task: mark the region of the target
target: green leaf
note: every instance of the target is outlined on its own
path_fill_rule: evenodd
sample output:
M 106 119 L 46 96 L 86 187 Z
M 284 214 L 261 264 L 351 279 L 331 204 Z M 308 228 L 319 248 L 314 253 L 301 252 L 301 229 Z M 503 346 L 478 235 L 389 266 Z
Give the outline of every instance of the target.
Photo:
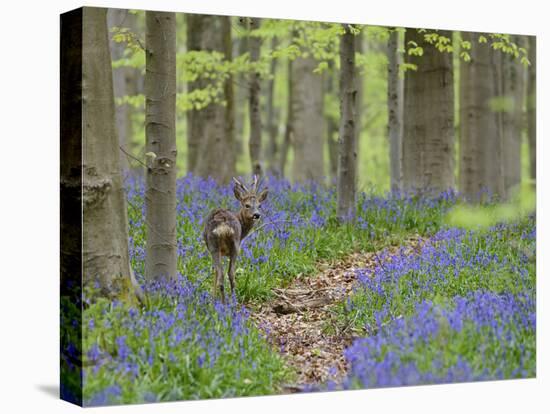
M 468 52 L 464 51 L 463 50 L 460 54 L 460 58 L 461 58 L 466 62 L 472 61 L 471 60 L 471 58 Z
M 327 61 L 323 61 L 318 64 L 318 65 L 314 70 L 313 72 L 319 74 L 328 69 L 329 66 Z
M 407 70 L 411 70 L 415 71 L 417 70 L 417 66 L 416 64 L 408 63 L 401 63 L 399 66 L 400 73 L 401 72 L 406 72 Z

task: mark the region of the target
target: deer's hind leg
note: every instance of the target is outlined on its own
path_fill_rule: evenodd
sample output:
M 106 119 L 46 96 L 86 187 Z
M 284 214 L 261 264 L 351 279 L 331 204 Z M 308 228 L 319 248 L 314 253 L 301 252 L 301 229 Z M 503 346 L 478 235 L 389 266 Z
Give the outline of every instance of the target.
M 213 263 L 214 271 L 213 296 L 215 299 L 218 294 L 218 288 L 221 293 L 221 298 L 223 304 L 225 301 L 224 288 L 223 283 L 224 283 L 222 263 L 221 260 L 221 252 L 219 248 L 218 248 L 211 252 L 212 254 Z
M 230 258 L 228 274 L 229 281 L 230 283 L 231 295 L 232 297 L 235 293 L 235 266 L 240 247 L 238 243 L 235 242 L 232 247 L 230 254 Z

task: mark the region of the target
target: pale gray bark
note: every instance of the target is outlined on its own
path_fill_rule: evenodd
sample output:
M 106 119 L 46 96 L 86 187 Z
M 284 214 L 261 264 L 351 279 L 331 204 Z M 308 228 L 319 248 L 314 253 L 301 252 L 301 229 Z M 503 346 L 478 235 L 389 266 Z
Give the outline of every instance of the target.
M 275 106 L 275 83 L 277 67 L 277 59 L 272 59 L 270 63 L 270 78 L 265 82 L 266 86 L 266 120 L 265 127 L 268 139 L 267 144 L 265 147 L 265 158 L 267 167 L 270 173 L 276 176 L 280 175 L 278 168 L 279 165 L 278 160 L 278 144 L 277 140 L 278 132 L 278 112 Z M 273 37 L 271 43 L 271 50 L 275 50 L 277 48 L 278 42 L 276 37 Z
M 338 156 L 338 119 L 331 114 L 325 118 L 327 123 L 326 130 L 327 143 L 329 158 L 329 172 L 331 181 L 336 180 L 337 176 Z M 325 86 L 326 90 L 325 92 L 327 96 L 339 96 L 337 75 L 332 62 L 329 62 L 329 70 L 325 78 Z
M 117 130 L 120 145 L 127 151 L 128 133 L 128 114 L 129 108 L 126 103 L 121 105 L 115 105 L 116 112 L 115 115 Z M 119 98 L 127 95 L 126 86 L 126 76 L 127 68 L 113 68 L 113 85 L 115 98 Z M 121 9 L 108 9 L 107 14 L 107 20 L 108 28 L 121 27 L 129 10 Z M 113 41 L 111 36 L 110 45 L 111 56 L 113 60 L 117 60 L 123 57 L 125 47 L 124 43 L 118 43 Z M 127 171 L 129 167 L 128 160 L 123 155 L 120 160 L 123 171 Z
M 133 131 L 133 123 L 132 119 L 133 109 L 131 105 L 123 103 L 115 105 L 116 112 L 115 117 L 120 146 L 127 152 L 132 152 L 133 142 L 132 143 Z M 115 98 L 120 98 L 126 96 L 132 96 L 137 94 L 137 80 L 139 73 L 138 69 L 127 67 L 120 67 L 113 70 L 113 80 L 114 94 Z M 109 8 L 107 14 L 107 19 L 108 29 L 115 27 L 129 28 L 135 32 L 136 28 L 136 17 L 125 9 L 115 9 Z M 125 43 L 123 42 L 118 43 L 113 41 L 111 36 L 110 47 L 112 60 L 117 60 L 124 57 Z M 126 155 L 121 156 L 121 164 L 123 171 L 129 171 L 131 164 Z
M 536 36 L 529 36 L 528 41 L 529 50 L 528 53 L 530 64 L 528 71 L 528 79 L 527 102 L 526 101 L 527 109 L 527 125 L 529 149 L 529 158 L 530 162 L 529 166 L 530 176 L 531 180 L 536 180 Z
M 399 32 L 393 28 L 389 34 L 387 49 L 388 67 L 388 88 L 387 92 L 388 120 L 389 155 L 390 163 L 390 184 L 393 191 L 402 189 L 402 141 L 403 119 L 403 78 L 399 76 L 399 66 L 402 60 L 401 55 L 398 51 L 399 47 Z
M 296 182 L 303 182 L 311 180 L 322 182 L 324 178 L 324 148 L 325 122 L 323 116 L 323 77 L 313 72 L 319 63 L 312 57 L 297 57 L 292 64 L 292 96 L 293 138 L 294 157 L 293 162 L 293 177 Z
M 356 102 L 357 88 L 355 62 L 355 37 L 350 31 L 347 25 L 343 25 L 345 32 L 342 36 L 340 42 L 340 121 L 337 196 L 337 215 L 340 221 L 354 220 L 356 209 L 355 201 L 356 193 L 356 160 L 357 156 L 356 149 Z
M 285 170 L 287 163 L 288 153 L 292 143 L 293 137 L 293 113 L 292 106 L 293 98 L 292 85 L 293 83 L 292 78 L 293 74 L 292 65 L 292 61 L 288 59 L 287 70 L 287 106 L 286 115 L 287 115 L 283 140 L 279 157 L 279 169 L 281 176 L 285 177 Z
M 498 145 L 495 149 L 499 163 L 495 164 L 498 166 L 499 179 L 502 187 L 501 193 L 503 198 L 507 197 L 505 193 L 504 170 L 504 151 L 503 144 L 504 146 L 503 117 L 503 112 L 500 107 L 504 94 L 504 83 L 503 79 L 504 75 L 503 64 L 503 54 L 499 51 L 493 51 L 491 56 L 494 70 L 494 80 L 493 85 L 495 89 L 497 98 L 493 102 L 493 109 L 495 112 L 499 140 Z
M 206 123 L 204 110 L 191 109 L 187 113 L 187 166 L 188 172 L 197 174 L 197 163 L 201 149 L 201 144 L 205 137 L 205 129 Z M 207 24 L 210 16 L 194 14 L 186 14 L 187 48 L 188 51 L 198 51 L 203 50 L 203 32 L 208 31 Z M 188 91 L 191 92 L 195 89 L 203 89 L 207 84 L 206 80 L 202 79 L 198 79 L 188 83 Z
M 232 80 L 230 79 L 224 83 L 222 99 L 226 101 L 226 105 L 221 102 L 213 102 L 203 109 L 188 111 L 188 170 L 193 173 L 205 177 L 211 176 L 221 183 L 228 183 L 235 171 L 235 156 L 233 136 L 233 113 L 234 109 Z M 188 14 L 187 19 L 187 34 L 188 50 L 197 50 L 210 52 L 216 51 L 224 54 L 227 59 L 232 57 L 228 41 L 230 42 L 230 27 L 228 17 L 220 16 L 200 15 Z M 205 88 L 210 82 L 206 79 L 199 79 L 189 83 L 189 91 L 199 88 Z
M 133 286 L 138 289 L 130 266 L 128 248 L 128 235 L 126 201 L 120 169 L 120 153 L 115 122 L 115 112 L 106 16 L 107 9 L 84 7 L 83 12 L 82 77 L 82 124 L 83 128 L 82 179 L 83 232 L 82 251 L 84 285 L 93 286 L 99 285 L 101 294 L 109 297 L 120 296 Z M 69 139 L 81 139 L 74 136 Z
M 145 86 L 146 110 L 146 153 L 153 152 L 156 157 L 148 157 L 148 162 L 145 200 L 146 204 L 147 238 L 147 247 L 145 269 L 145 275 L 148 280 L 176 277 L 177 250 L 176 241 L 176 141 L 175 118 L 176 80 L 176 34 L 175 13 L 146 11 L 146 63 Z
M 407 61 L 417 65 L 417 70 L 407 70 L 405 75 L 404 98 L 403 154 L 403 184 L 405 189 L 420 191 L 428 190 L 439 191 L 454 187 L 454 100 L 452 54 L 438 51 L 435 47 L 424 41 L 424 34 L 414 29 L 406 29 L 405 44 L 412 41 L 423 48 L 423 56 L 408 56 Z M 438 34 L 451 38 L 451 31 L 439 31 Z
M 492 195 L 503 198 L 504 194 L 504 184 L 502 170 L 502 142 L 498 122 L 498 116 L 491 104 L 498 96 L 496 76 L 495 54 L 501 52 L 496 52 L 486 44 L 480 44 L 478 40 L 481 33 L 469 32 L 462 32 L 462 39 L 470 42 L 472 46 L 470 52 L 471 61 L 467 62 L 462 60 L 460 64 L 460 145 L 459 174 L 459 191 L 468 199 L 478 201 L 483 192 L 488 191 Z
M 244 153 L 245 129 L 245 120 L 248 107 L 248 81 L 245 73 L 241 72 L 236 76 L 235 89 L 235 137 L 234 150 L 237 155 Z M 235 56 L 242 56 L 248 52 L 248 36 L 242 36 L 237 38 L 236 42 L 234 44 L 234 52 Z M 244 18 L 238 18 L 238 31 L 244 33 L 247 29 L 247 20 Z
M 510 197 L 515 188 L 521 183 L 521 138 L 523 126 L 523 111 L 525 99 L 526 83 L 526 71 L 520 60 L 511 55 L 507 54 L 503 56 L 503 87 L 504 111 L 502 115 L 503 129 L 503 153 L 504 175 L 504 186 L 506 197 Z M 516 43 L 519 47 L 525 47 L 525 37 L 521 36 L 512 36 L 512 41 Z
M 259 72 L 254 71 L 250 73 L 249 84 L 249 117 L 250 125 L 249 148 L 249 153 L 253 175 L 262 175 L 263 171 L 262 148 L 262 125 L 260 105 L 260 95 L 261 85 Z M 254 36 L 249 36 L 248 43 L 251 63 L 259 62 L 260 56 L 261 38 Z M 254 30 L 260 27 L 260 19 L 254 18 L 249 18 L 249 30 Z
M 227 183 L 236 175 L 236 165 L 235 138 L 235 102 L 234 79 L 233 75 L 229 75 L 224 84 L 224 95 L 226 103 L 224 113 L 225 143 L 224 141 L 223 146 L 227 151 L 225 155 L 226 159 L 225 164 L 225 168 L 223 168 L 223 176 L 219 177 L 220 181 Z M 220 16 L 221 24 L 221 31 L 223 46 L 224 56 L 227 61 L 231 61 L 233 57 L 231 27 L 230 16 Z
M 362 143 L 360 138 L 362 129 L 362 121 L 364 117 L 364 114 L 368 112 L 368 105 L 363 102 L 364 92 L 364 77 L 361 70 L 356 70 L 356 105 L 355 135 L 356 145 L 356 151 L 359 155 L 362 152 L 361 147 Z M 368 50 L 369 45 L 364 38 L 364 34 L 362 30 L 360 33 L 355 36 L 355 50 L 356 54 L 363 54 L 366 48 Z M 355 162 L 358 162 L 357 157 Z

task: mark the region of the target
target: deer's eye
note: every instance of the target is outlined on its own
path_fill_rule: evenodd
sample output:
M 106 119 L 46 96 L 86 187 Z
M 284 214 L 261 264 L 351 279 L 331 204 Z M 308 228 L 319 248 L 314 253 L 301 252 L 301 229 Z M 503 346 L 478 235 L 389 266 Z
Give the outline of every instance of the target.
M 250 204 L 245 204 L 245 208 L 249 209 L 251 206 Z

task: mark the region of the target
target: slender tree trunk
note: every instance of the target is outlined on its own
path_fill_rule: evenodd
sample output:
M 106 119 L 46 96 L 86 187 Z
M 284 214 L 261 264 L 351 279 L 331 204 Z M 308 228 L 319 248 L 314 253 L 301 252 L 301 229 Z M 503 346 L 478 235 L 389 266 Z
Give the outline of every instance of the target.
M 128 151 L 129 132 L 127 128 L 129 127 L 128 120 L 130 108 L 128 104 L 115 105 L 116 110 L 115 117 L 120 146 Z M 113 74 L 113 80 L 114 94 L 115 98 L 120 98 L 129 95 L 126 88 L 127 84 L 126 80 L 128 68 L 124 67 L 120 67 L 112 70 Z M 128 10 L 122 9 L 108 9 L 107 14 L 107 20 L 108 28 L 118 27 L 122 27 L 128 14 Z M 124 43 L 120 43 L 114 42 L 111 37 L 110 44 L 110 48 L 112 59 L 117 60 L 123 57 L 125 47 Z M 129 167 L 128 161 L 124 155 L 120 158 L 122 170 L 127 171 Z
M 247 75 L 241 72 L 236 77 L 235 106 L 235 142 L 234 146 L 235 150 L 235 154 L 239 155 L 244 153 L 245 118 L 246 118 L 248 95 L 248 81 L 246 76 Z M 246 35 L 236 39 L 234 46 L 236 56 L 242 56 L 248 52 L 248 38 Z M 246 19 L 240 17 L 238 30 L 243 31 L 247 31 L 247 24 Z
M 134 153 L 143 146 L 143 142 L 134 140 L 135 129 L 134 126 L 134 118 L 137 111 L 132 105 L 126 105 L 125 118 L 125 123 L 126 139 L 125 141 L 126 149 Z M 143 92 L 143 77 L 139 68 L 132 68 L 128 67 L 125 72 L 126 92 L 127 96 L 135 96 Z M 140 33 L 140 30 L 144 32 L 144 29 L 140 29 L 138 18 L 136 14 L 127 13 L 124 23 L 125 27 L 127 27 L 135 33 Z M 135 170 L 142 174 L 143 170 L 141 165 L 132 162 L 125 156 L 130 166 Z
M 192 109 L 187 112 L 187 168 L 190 173 L 197 174 L 197 163 L 201 150 L 201 143 L 204 143 L 206 122 L 204 110 Z M 210 16 L 194 14 L 186 14 L 187 45 L 187 51 L 198 51 L 203 50 L 202 36 L 203 32 L 207 30 L 207 23 Z M 187 91 L 191 92 L 196 89 L 202 89 L 206 87 L 207 82 L 203 79 L 199 79 L 189 82 Z
M 495 51 L 485 44 L 481 44 L 477 41 L 481 33 L 467 32 L 462 32 L 463 40 L 471 42 L 472 47 L 470 51 L 471 62 L 460 61 L 460 162 L 459 166 L 460 192 L 467 198 L 471 200 L 479 200 L 485 190 L 490 194 L 503 198 L 504 186 L 502 171 L 502 147 L 497 114 L 490 105 L 498 96 L 494 59 Z
M 391 188 L 393 191 L 402 189 L 402 139 L 403 117 L 403 83 L 402 79 L 399 75 L 399 67 L 401 60 L 399 52 L 399 32 L 393 28 L 389 35 L 387 48 L 388 66 L 388 88 L 387 92 L 388 112 L 388 136 L 389 142 L 390 176 Z
M 361 152 L 361 141 L 362 121 L 364 113 L 368 110 L 367 105 L 364 105 L 363 99 L 364 95 L 364 77 L 361 71 L 356 71 L 356 87 L 357 91 L 356 98 L 356 112 L 355 129 L 356 151 L 359 155 Z M 365 50 L 365 40 L 363 31 L 355 36 L 355 50 L 356 54 L 363 54 Z M 356 164 L 358 161 L 356 157 Z
M 82 250 L 84 286 L 99 286 L 102 296 L 113 297 L 124 295 L 132 285 L 137 288 L 129 262 L 126 198 L 122 184 L 120 165 L 120 153 L 115 121 L 115 111 L 106 15 L 107 9 L 84 7 L 83 13 L 82 76 L 82 197 L 83 214 L 82 227 Z M 66 135 L 69 142 L 81 139 L 76 135 Z M 67 173 L 78 166 L 68 164 Z
M 504 176 L 503 131 L 503 113 L 494 107 L 494 102 L 500 100 L 503 94 L 503 82 L 502 61 L 503 57 L 501 52 L 491 49 L 490 54 L 493 78 L 492 81 L 493 92 L 496 98 L 492 98 L 490 105 L 491 110 L 496 126 L 496 136 L 493 136 L 493 143 L 488 143 L 489 146 L 494 144 L 492 149 L 493 153 L 492 158 L 487 159 L 490 165 L 485 170 L 487 176 L 488 188 L 501 199 L 505 198 Z
M 146 151 L 157 155 L 148 159 L 146 194 L 147 248 L 145 271 L 147 280 L 157 280 L 163 278 L 175 278 L 177 257 L 176 240 L 176 144 L 175 121 L 176 75 L 176 34 L 175 13 L 155 12 L 146 13 L 146 64 L 145 85 L 146 107 Z
M 260 92 L 261 88 L 260 79 L 260 75 L 258 71 L 254 71 L 250 74 L 249 85 L 249 108 L 250 128 L 249 151 L 252 168 L 252 173 L 256 175 L 262 175 L 263 171 L 262 160 L 262 126 L 260 106 Z M 248 40 L 249 45 L 250 59 L 251 63 L 255 63 L 259 61 L 260 56 L 261 38 L 253 36 L 250 36 Z M 260 19 L 254 18 L 250 18 L 249 26 L 249 30 L 254 30 L 260 27 Z
M 528 71 L 527 109 L 527 125 L 529 149 L 529 159 L 530 163 L 529 165 L 530 177 L 534 182 L 536 179 L 536 36 L 529 36 L 528 41 L 529 50 L 528 53 L 530 64 Z
M 286 168 L 288 152 L 290 148 L 292 143 L 293 131 L 293 115 L 292 104 L 293 100 L 292 93 L 292 71 L 292 61 L 288 59 L 287 72 L 287 116 L 283 141 L 280 152 L 279 169 L 282 177 L 286 176 L 285 175 L 285 168 Z
M 275 99 L 275 95 L 274 91 L 277 66 L 277 59 L 272 59 L 270 63 L 270 72 L 271 78 L 266 81 L 266 126 L 268 141 L 265 150 L 265 159 L 270 173 L 276 176 L 280 175 L 278 168 L 278 146 L 277 142 L 278 128 L 277 110 L 274 104 Z M 278 43 L 277 38 L 273 37 L 271 44 L 271 49 L 276 50 Z
M 226 165 L 223 177 L 220 178 L 225 183 L 229 182 L 236 173 L 235 166 L 236 168 L 235 135 L 235 107 L 234 78 L 231 74 L 226 80 L 224 84 L 224 94 L 226 103 L 225 108 L 225 118 L 224 122 L 225 130 L 225 141 L 224 146 L 226 149 Z M 229 16 L 220 16 L 224 49 L 224 58 L 230 63 L 233 54 L 232 49 L 231 22 Z
M 503 79 L 504 75 L 503 66 L 503 54 L 499 51 L 493 51 L 491 56 L 494 74 L 494 78 L 493 85 L 495 89 L 496 97 L 492 102 L 491 106 L 495 114 L 497 126 L 498 138 L 498 143 L 494 149 L 497 162 L 493 164 L 495 175 L 491 181 L 496 182 L 500 187 L 503 200 L 506 196 L 505 192 L 504 169 L 504 149 L 503 112 L 499 107 L 504 95 L 504 83 Z
M 356 118 L 356 104 L 357 86 L 355 68 L 355 37 L 351 32 L 347 25 L 343 25 L 345 30 L 340 42 L 340 124 L 337 193 L 337 214 L 340 221 L 354 220 L 356 208 L 355 204 L 356 190 Z
M 322 182 L 324 178 L 324 130 L 325 124 L 323 116 L 323 77 L 318 74 L 312 73 L 319 63 L 311 57 L 297 57 L 292 64 L 293 75 L 292 94 L 293 131 L 294 135 L 293 146 L 294 150 L 293 179 L 298 182 L 313 181 Z
M 329 158 L 329 170 L 331 181 L 335 181 L 337 177 L 338 155 L 338 118 L 334 117 L 332 113 L 331 113 L 326 116 L 327 122 L 327 130 L 326 134 L 327 138 L 327 143 Z M 336 73 L 333 63 L 329 61 L 329 70 L 325 78 L 326 96 L 330 98 L 334 96 L 339 96 Z
M 438 51 L 434 46 L 424 41 L 424 34 L 414 29 L 407 29 L 404 43 L 414 42 L 423 48 L 423 56 L 408 56 L 408 62 L 417 65 L 417 70 L 406 70 L 404 95 L 403 158 L 403 184 L 405 189 L 420 191 L 427 190 L 441 191 L 454 187 L 454 100 L 452 54 Z M 439 31 L 440 35 L 451 38 L 451 31 Z
M 126 151 L 131 153 L 135 151 L 136 144 L 133 140 L 134 131 L 133 124 L 133 117 L 134 109 L 131 105 L 126 103 L 118 104 L 115 101 L 117 130 L 120 146 Z M 130 67 L 113 68 L 113 78 L 114 94 L 115 98 L 121 98 L 125 96 L 135 96 L 138 92 L 138 88 L 137 81 L 140 75 L 138 69 Z M 137 28 L 136 16 L 130 13 L 125 9 L 108 9 L 107 16 L 108 29 L 115 27 L 127 28 L 136 33 Z M 111 36 L 110 47 L 112 60 L 117 60 L 124 57 L 125 44 L 114 42 Z M 131 160 L 124 153 L 120 158 L 123 172 L 129 171 L 132 166 Z M 141 170 L 141 166 L 134 166 Z
M 504 111 L 502 115 L 503 119 L 503 149 L 504 171 L 504 184 L 506 196 L 509 198 L 514 188 L 520 184 L 521 180 L 521 137 L 523 126 L 523 108 L 525 100 L 525 69 L 521 63 L 520 60 L 510 55 L 503 55 L 503 81 Z M 524 36 L 512 36 L 512 41 L 521 47 L 525 47 Z
M 139 142 L 134 139 L 135 130 L 134 125 L 134 119 L 135 115 L 138 111 L 130 105 L 126 103 L 124 113 L 122 114 L 124 126 L 120 128 L 124 129 L 126 135 L 124 140 L 119 139 L 120 144 L 127 152 L 136 154 L 144 143 L 140 140 Z M 126 68 L 127 70 L 125 74 L 125 90 L 127 96 L 135 96 L 140 94 L 139 87 L 139 82 L 142 77 L 139 70 L 135 68 Z M 133 163 L 130 157 L 124 154 L 120 158 L 124 158 L 129 170 L 137 171 L 141 175 L 143 172 L 142 165 L 134 161 Z
M 190 172 L 205 177 L 211 176 L 221 183 L 228 183 L 235 171 L 234 131 L 234 95 L 231 77 L 224 84 L 222 99 L 226 100 L 225 105 L 221 102 L 213 102 L 202 109 L 188 111 L 188 166 Z M 199 15 L 188 14 L 187 19 L 187 32 L 188 50 L 192 50 L 223 53 L 226 59 L 231 59 L 230 44 L 231 40 L 230 27 L 227 17 L 221 16 Z M 189 90 L 202 89 L 208 87 L 208 79 L 199 79 L 189 83 Z

